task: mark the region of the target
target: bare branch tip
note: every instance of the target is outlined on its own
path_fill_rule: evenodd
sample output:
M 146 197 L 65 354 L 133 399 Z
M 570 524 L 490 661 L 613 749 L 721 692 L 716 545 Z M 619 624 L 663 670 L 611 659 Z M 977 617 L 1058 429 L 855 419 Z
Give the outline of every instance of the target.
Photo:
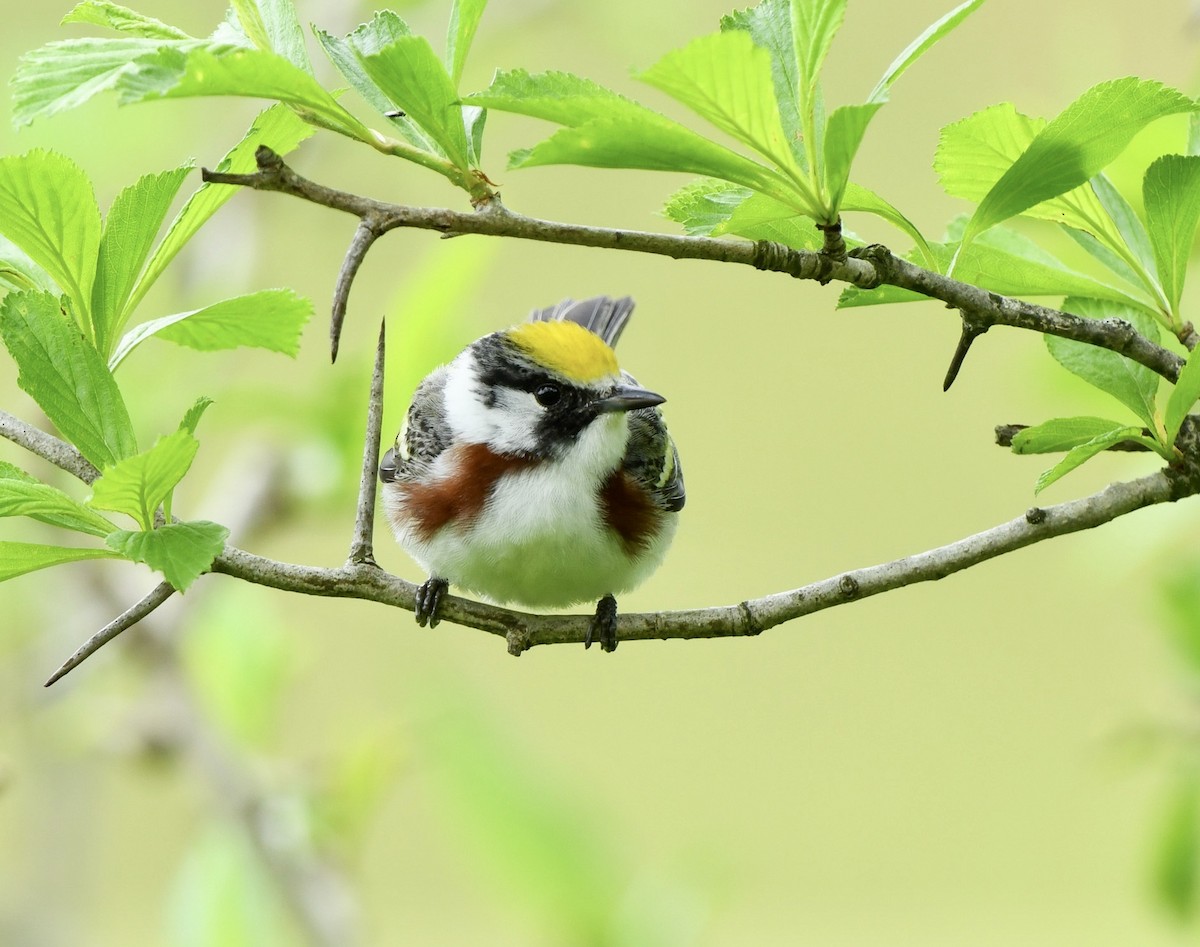
M 168 582 L 161 582 L 136 604 L 132 606 L 91 637 L 72 654 L 51 676 L 43 686 L 49 687 L 85 661 L 93 654 L 124 631 L 136 624 L 155 610 L 177 591 Z
M 958 376 L 967 355 L 974 341 L 987 330 L 987 326 L 981 326 L 970 322 L 964 318 L 960 337 L 943 382 L 943 392 L 948 391 Z

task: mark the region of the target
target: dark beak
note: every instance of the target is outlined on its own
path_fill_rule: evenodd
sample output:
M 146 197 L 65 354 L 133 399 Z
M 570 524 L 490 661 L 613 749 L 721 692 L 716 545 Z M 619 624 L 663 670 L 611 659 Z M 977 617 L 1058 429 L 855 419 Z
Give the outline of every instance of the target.
M 598 413 L 621 412 L 651 407 L 664 403 L 666 399 L 662 396 L 652 391 L 640 387 L 623 385 L 614 387 L 607 395 L 592 403 Z
M 394 481 L 397 470 L 397 466 L 394 449 L 390 449 L 382 456 L 379 471 L 379 479 L 385 483 L 390 483 Z

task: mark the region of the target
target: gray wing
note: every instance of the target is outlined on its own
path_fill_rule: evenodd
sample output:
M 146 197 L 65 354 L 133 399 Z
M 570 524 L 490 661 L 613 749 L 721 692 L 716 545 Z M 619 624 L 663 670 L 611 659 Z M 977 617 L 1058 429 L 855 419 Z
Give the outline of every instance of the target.
M 553 306 L 535 310 L 530 315 L 528 321 L 570 321 L 578 324 L 599 336 L 610 348 L 615 346 L 636 305 L 633 299 L 627 296 L 617 299 L 607 296 L 597 296 L 577 302 L 568 298 Z
M 445 416 L 444 390 L 446 382 L 446 370 L 444 366 L 438 368 L 424 379 L 416 389 L 403 426 L 392 449 L 388 450 L 381 459 L 379 475 L 383 482 L 410 479 L 424 471 L 451 443 L 450 429 Z
M 633 478 L 647 489 L 661 508 L 671 512 L 678 512 L 684 507 L 686 499 L 685 481 L 677 450 L 658 407 L 633 410 L 627 413 L 630 436 L 622 466 Z M 628 372 L 622 372 L 625 379 L 633 385 L 636 381 Z

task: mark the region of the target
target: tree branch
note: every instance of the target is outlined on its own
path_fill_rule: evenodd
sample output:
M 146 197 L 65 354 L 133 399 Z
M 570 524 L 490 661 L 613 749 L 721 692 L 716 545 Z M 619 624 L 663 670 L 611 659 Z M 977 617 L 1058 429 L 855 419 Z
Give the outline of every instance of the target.
M 373 553 L 373 532 L 377 491 L 383 406 L 386 322 L 382 319 L 377 346 L 370 390 L 364 442 L 364 450 L 354 530 L 348 558 L 351 563 L 375 564 Z
M 1049 507 L 1030 509 L 1024 516 L 949 544 L 886 563 L 840 574 L 802 587 L 726 606 L 667 612 L 620 614 L 617 625 L 617 640 L 684 639 L 756 635 L 783 622 L 911 584 L 936 580 L 1037 542 L 1101 525 L 1144 507 L 1200 493 L 1200 465 L 1193 458 L 1200 456 L 1200 422 L 1189 416 L 1179 436 L 1186 461 L 1133 481 L 1114 483 L 1094 495 Z M 413 611 L 417 586 L 366 562 L 350 562 L 337 569 L 285 563 L 258 556 L 227 544 L 210 570 L 256 584 L 303 594 L 368 600 Z M 591 616 L 529 614 L 447 595 L 439 607 L 442 619 L 504 637 L 510 654 L 518 655 L 539 644 L 584 643 Z M 40 456 L 70 454 L 74 448 L 34 428 L 35 434 L 12 439 Z
M 866 568 L 843 573 L 808 585 L 727 606 L 665 612 L 619 614 L 617 640 L 686 639 L 756 635 L 781 623 L 908 585 L 937 580 L 991 559 L 1046 539 L 1099 526 L 1141 508 L 1179 498 L 1179 485 L 1166 470 L 1133 481 L 1113 484 L 1094 495 L 1049 507 L 1032 509 L 1014 520 L 938 548 Z M 371 565 L 351 565 L 334 569 L 285 564 L 228 547 L 214 563 L 213 571 L 282 590 L 305 594 L 363 599 L 412 611 L 417 586 Z M 584 642 L 590 615 L 547 616 L 523 613 L 447 595 L 440 606 L 440 618 L 506 638 L 510 653 L 517 655 L 537 645 Z
M 89 485 L 99 478 L 100 472 L 73 447 L 65 442 L 27 423 L 0 409 L 0 435 L 39 456 L 76 477 Z
M 444 235 L 475 234 L 654 254 L 679 259 L 693 259 L 745 265 L 824 283 L 836 279 L 868 290 L 886 283 L 943 301 L 967 317 L 979 334 L 994 325 L 1011 326 L 1056 335 L 1116 351 L 1175 382 L 1184 359 L 1139 334 L 1131 324 L 1121 319 L 1089 319 L 994 293 L 926 269 L 894 255 L 881 244 L 860 248 L 841 260 L 831 253 L 799 250 L 766 241 L 750 242 L 573 225 L 527 217 L 508 210 L 495 198 L 469 214 L 440 208 L 421 208 L 387 203 L 320 185 L 296 174 L 271 150 L 261 146 L 256 154 L 260 171 L 250 174 L 217 173 L 202 168 L 203 180 L 289 194 L 367 220 L 378 236 L 397 228 L 431 229 Z
M 125 630 L 139 623 L 169 599 L 176 591 L 168 582 L 162 582 L 142 599 L 85 641 L 45 682 L 44 686 L 49 687 L 83 662 L 94 653 Z

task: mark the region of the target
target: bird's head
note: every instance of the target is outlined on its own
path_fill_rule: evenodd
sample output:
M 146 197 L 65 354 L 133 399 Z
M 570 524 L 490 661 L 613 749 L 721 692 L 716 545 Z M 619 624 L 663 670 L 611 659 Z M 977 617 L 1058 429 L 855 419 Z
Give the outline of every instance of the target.
M 663 404 L 664 397 L 636 385 L 631 377 L 621 372 L 613 349 L 594 333 L 570 321 L 529 322 L 483 337 L 464 350 L 449 367 L 445 394 L 447 419 L 458 440 L 486 444 L 498 453 L 544 459 L 560 458 L 583 440 L 595 442 L 595 447 L 620 452 L 628 438 L 627 411 Z

